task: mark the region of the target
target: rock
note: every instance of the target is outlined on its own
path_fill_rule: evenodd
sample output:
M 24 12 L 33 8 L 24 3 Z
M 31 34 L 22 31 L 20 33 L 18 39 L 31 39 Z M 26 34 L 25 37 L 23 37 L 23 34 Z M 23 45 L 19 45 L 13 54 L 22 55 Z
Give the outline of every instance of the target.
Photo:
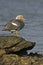
M 1 56 L 7 52 L 3 49 L 0 49 L 0 56 Z
M 0 36 L 0 65 L 30 65 L 36 62 L 35 61 L 30 55 L 30 58 L 29 56 L 25 56 L 26 51 L 27 49 L 30 50 L 35 46 L 35 42 L 26 41 L 24 38 L 13 36 Z M 24 53 L 24 57 L 23 55 Z M 32 58 L 32 60 L 30 59 Z M 37 58 L 36 57 L 36 59 L 37 59 Z M 42 61 L 42 63 L 43 63 L 43 62 Z
M 35 56 L 34 57 L 30 56 L 21 56 L 21 57 L 17 55 L 13 54 L 5 54 L 1 57 L 0 58 L 0 65 L 43 65 L 43 56 L 39 57 Z
M 4 55 L 0 58 L 1 62 L 0 60 L 0 65 L 14 65 L 18 63 L 20 61 L 20 57 L 17 55 L 13 54 L 12 56 L 12 54 L 6 55 L 7 54 Z
M 37 43 L 33 42 L 27 41 L 23 38 L 14 36 L 0 36 L 0 49 L 2 49 L 6 50 L 6 53 L 15 52 L 17 52 L 23 50 L 27 50 L 28 48 L 28 50 L 32 49 L 35 45 Z

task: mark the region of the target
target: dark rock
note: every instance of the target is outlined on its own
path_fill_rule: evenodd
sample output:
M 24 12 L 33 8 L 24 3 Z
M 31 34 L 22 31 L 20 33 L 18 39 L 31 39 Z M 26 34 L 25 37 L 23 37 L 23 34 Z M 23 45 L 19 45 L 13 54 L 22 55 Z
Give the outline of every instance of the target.
M 32 57 L 36 56 L 39 57 L 43 57 L 43 55 L 38 53 L 39 52 L 32 53 L 34 52 L 29 52 L 31 53 L 27 55 L 29 56 L 33 56 Z
M 23 51 L 23 52 L 27 50 L 31 50 L 35 46 L 35 42 L 26 41 L 24 38 L 21 38 L 21 37 L 16 37 L 16 36 L 0 36 L 0 49 L 4 49 L 6 51 L 6 53 L 13 53 L 13 52 Z M 23 51 L 23 50 L 25 50 Z
M 35 42 L 26 41 L 24 38 L 21 38 L 21 37 L 16 37 L 16 36 L 0 36 L 0 65 L 32 65 L 32 64 L 36 63 L 36 59 L 38 62 L 39 63 L 39 58 L 35 56 L 32 58 L 32 56 L 29 57 L 29 56 L 26 55 L 27 54 L 26 50 L 31 50 L 35 46 Z M 42 61 L 43 61 L 43 60 Z M 43 62 L 42 62 L 43 63 Z

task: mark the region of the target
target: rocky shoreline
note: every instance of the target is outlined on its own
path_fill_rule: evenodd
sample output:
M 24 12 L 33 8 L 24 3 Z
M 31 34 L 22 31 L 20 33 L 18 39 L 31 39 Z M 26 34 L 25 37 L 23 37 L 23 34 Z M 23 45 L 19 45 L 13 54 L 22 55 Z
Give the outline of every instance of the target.
M 43 65 L 43 56 L 39 54 L 39 57 L 37 53 L 37 55 L 32 54 L 35 56 L 28 56 L 30 55 L 26 56 L 19 56 L 15 54 L 5 54 L 1 56 L 0 57 L 0 65 Z
M 26 51 L 29 50 L 30 50 L 34 47 L 36 43 L 34 42 L 26 41 L 24 38 L 12 36 L 1 36 L 0 39 L 0 65 L 43 65 L 43 55 L 41 54 L 36 53 L 32 53 L 32 52 L 28 55 Z
M 25 55 L 27 53 L 26 50 L 30 50 L 34 47 L 36 43 L 34 42 L 27 41 L 23 38 L 22 37 L 10 36 L 0 36 L 0 51 L 1 51 L 0 55 L 5 54 L 5 53 L 8 54 L 13 53 L 11 54 L 23 55 L 24 54 Z M 2 53 L 2 51 L 3 51 L 3 52 Z

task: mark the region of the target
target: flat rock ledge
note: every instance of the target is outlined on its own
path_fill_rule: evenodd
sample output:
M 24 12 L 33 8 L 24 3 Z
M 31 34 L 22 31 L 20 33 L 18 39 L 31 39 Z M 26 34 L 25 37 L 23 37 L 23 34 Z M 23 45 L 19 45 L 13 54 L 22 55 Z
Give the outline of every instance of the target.
M 9 53 L 15 54 L 13 53 L 18 54 L 23 53 L 21 54 L 26 53 L 26 50 L 30 50 L 34 47 L 36 43 L 34 42 L 27 41 L 23 38 L 22 37 L 10 36 L 0 36 L 0 52 L 1 50 L 0 55 L 7 54 L 11 54 Z

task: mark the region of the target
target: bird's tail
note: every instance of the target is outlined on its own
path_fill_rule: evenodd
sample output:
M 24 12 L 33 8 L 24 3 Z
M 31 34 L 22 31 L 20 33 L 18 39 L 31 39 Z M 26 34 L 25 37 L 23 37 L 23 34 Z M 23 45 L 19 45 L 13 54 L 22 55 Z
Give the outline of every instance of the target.
M 7 25 L 5 24 L 6 25 L 1 24 L 0 26 L 3 27 L 5 27 Z
M 2 26 L 2 31 L 6 31 L 5 26 L 6 25 L 0 25 L 1 28 Z
M 2 31 L 5 31 L 5 27 L 4 29 L 5 25 L 0 25 L 1 28 L 2 26 Z

